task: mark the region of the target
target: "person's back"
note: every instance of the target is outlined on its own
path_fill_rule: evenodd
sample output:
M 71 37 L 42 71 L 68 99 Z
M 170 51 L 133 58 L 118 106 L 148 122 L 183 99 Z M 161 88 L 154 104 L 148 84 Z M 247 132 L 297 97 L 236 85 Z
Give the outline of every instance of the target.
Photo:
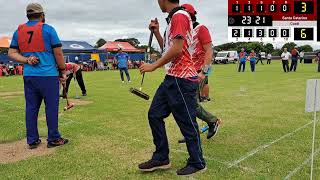
M 39 109 L 43 99 L 45 104 L 48 130 L 48 148 L 59 146 L 68 143 L 68 139 L 62 139 L 58 129 L 59 93 L 59 77 L 57 65 L 59 69 L 62 81 L 66 78 L 65 71 L 65 65 L 62 50 L 62 45 L 55 30 L 52 26 L 45 24 L 45 17 L 42 6 L 36 3 L 32 3 L 27 6 L 27 16 L 29 20 L 26 24 L 21 24 L 15 32 L 8 53 L 9 57 L 20 63 L 24 63 L 24 83 L 26 106 L 26 115 L 27 141 L 30 149 L 37 148 L 41 141 L 38 132 L 37 122 Z

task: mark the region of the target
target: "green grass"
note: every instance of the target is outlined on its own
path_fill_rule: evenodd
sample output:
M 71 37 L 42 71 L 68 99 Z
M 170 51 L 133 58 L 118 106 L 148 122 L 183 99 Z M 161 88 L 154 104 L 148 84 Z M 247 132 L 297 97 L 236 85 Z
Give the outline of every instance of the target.
M 257 65 L 257 72 L 236 73 L 236 65 L 216 65 L 214 74 L 210 78 L 212 102 L 203 104 L 205 108 L 222 118 L 224 122 L 217 136 L 209 142 L 202 134 L 202 143 L 207 162 L 208 170 L 203 174 L 193 176 L 197 179 L 282 179 L 306 160 L 310 156 L 311 148 L 312 124 L 278 141 L 263 149 L 258 147 L 268 144 L 312 121 L 313 114 L 304 112 L 306 79 L 319 78 L 319 74 L 315 73 L 315 65 L 299 65 L 298 72 L 286 74 L 282 72 L 282 68 L 279 62 L 274 61 L 272 65 Z M 140 162 L 149 159 L 154 149 L 150 129 L 148 125 L 147 114 L 150 103 L 131 95 L 127 90 L 132 86 L 139 86 L 140 76 L 137 70 L 132 70 L 131 75 L 133 80 L 132 84 L 120 84 L 118 71 L 93 72 L 84 74 L 89 96 L 82 99 L 95 102 L 86 106 L 79 106 L 69 112 L 62 115 L 60 119 L 60 130 L 63 136 L 70 138 L 71 143 L 64 147 L 58 148 L 55 154 L 41 157 L 37 157 L 11 164 L 0 164 L 0 179 L 75 179 L 186 179 L 175 176 L 175 171 L 184 166 L 187 157 L 185 145 L 177 145 L 177 140 L 181 138 L 181 132 L 171 116 L 166 121 L 167 131 L 170 144 L 170 156 L 173 166 L 171 170 L 145 174 L 138 171 L 137 166 Z M 25 135 L 24 118 L 24 98 L 23 96 L 12 99 L 0 99 L 0 143 L 10 142 L 23 139 Z M 153 96 L 164 76 L 163 69 L 146 75 L 144 91 Z M 9 78 L 0 78 L 0 92 L 17 91 L 23 91 L 23 82 L 21 77 L 11 77 Z M 293 179 L 309 179 L 310 168 L 309 163 L 294 174 Z M 257 148 L 257 152 L 233 167 L 228 166 Z M 316 156 L 315 161 L 315 177 L 320 177 L 320 156 Z M 39 126 L 41 135 L 45 140 L 47 129 L 44 121 L 40 121 Z M 316 149 L 320 148 L 320 129 L 318 125 Z M 75 96 L 72 83 L 70 96 Z M 61 111 L 65 102 L 61 101 Z M 42 108 L 40 116 L 45 115 Z M 203 126 L 203 122 L 198 123 Z

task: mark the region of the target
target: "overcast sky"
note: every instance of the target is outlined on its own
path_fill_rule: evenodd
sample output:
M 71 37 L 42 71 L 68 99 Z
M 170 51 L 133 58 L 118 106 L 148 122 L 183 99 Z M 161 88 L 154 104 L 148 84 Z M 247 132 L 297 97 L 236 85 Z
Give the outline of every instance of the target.
M 139 39 L 142 43 L 146 44 L 149 36 L 148 25 L 151 18 L 158 17 L 161 21 L 163 31 L 165 24 L 164 18 L 167 16 L 161 12 L 158 6 L 157 0 L 74 0 L 9 0 L 0 0 L 0 10 L 1 14 L 0 21 L 0 36 L 12 36 L 12 32 L 16 29 L 18 24 L 26 22 L 25 11 L 26 5 L 31 2 L 38 2 L 42 4 L 45 10 L 47 22 L 55 27 L 59 35 L 62 40 L 79 40 L 86 41 L 93 45 L 100 38 L 107 40 L 114 40 L 118 38 L 134 37 Z M 184 3 L 193 3 L 198 12 L 198 17 L 199 21 L 207 26 L 211 32 L 215 45 L 227 42 L 227 0 L 180 0 Z M 314 48 L 320 49 L 319 43 L 313 43 Z

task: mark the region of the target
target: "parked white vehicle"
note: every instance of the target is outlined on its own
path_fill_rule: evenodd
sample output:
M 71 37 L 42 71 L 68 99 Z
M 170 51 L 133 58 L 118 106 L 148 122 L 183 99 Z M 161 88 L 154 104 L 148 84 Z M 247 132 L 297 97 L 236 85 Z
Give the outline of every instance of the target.
M 239 57 L 237 51 L 220 51 L 222 52 L 218 52 L 215 58 L 214 62 L 218 64 L 219 63 L 221 63 L 226 64 L 231 62 L 234 63 L 238 61 Z

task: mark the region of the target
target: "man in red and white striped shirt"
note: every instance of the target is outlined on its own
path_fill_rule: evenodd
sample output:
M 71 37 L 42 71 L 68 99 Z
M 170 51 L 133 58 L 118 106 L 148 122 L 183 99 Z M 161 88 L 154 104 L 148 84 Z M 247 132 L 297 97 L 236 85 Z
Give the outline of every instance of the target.
M 158 89 L 155 95 L 148 114 L 149 122 L 151 129 L 156 150 L 153 154 L 152 159 L 139 165 L 140 171 L 153 171 L 159 169 L 166 169 L 170 167 L 168 142 L 166 132 L 164 119 L 172 113 L 180 129 L 186 140 L 187 148 L 190 156 L 185 167 L 177 171 L 177 175 L 189 175 L 197 172 L 206 170 L 206 166 L 202 152 L 198 125 L 196 119 L 196 105 L 197 103 L 195 98 L 198 85 L 198 75 L 193 63 L 191 47 L 193 39 L 192 34 L 193 27 L 189 13 L 179 6 L 179 0 L 158 0 L 159 6 L 164 13 L 169 13 L 167 20 L 168 25 L 163 39 L 159 30 L 159 24 L 157 19 L 151 21 L 150 30 L 153 30 L 160 46 L 163 51 L 163 56 L 153 64 L 143 64 L 140 68 L 141 73 L 151 72 L 160 67 L 166 65 L 167 74 L 164 80 Z
M 193 43 L 192 47 L 194 51 L 192 55 L 192 58 L 195 64 L 195 67 L 198 73 L 199 79 L 199 85 L 198 94 L 202 91 L 204 85 L 208 79 L 208 75 L 212 65 L 213 50 L 212 45 L 212 41 L 210 33 L 206 26 L 198 23 L 196 16 L 197 13 L 194 7 L 190 4 L 185 4 L 181 6 L 190 14 L 190 15 L 193 22 L 193 26 L 194 30 L 193 35 Z M 207 111 L 202 107 L 198 100 L 196 111 L 196 117 L 204 121 L 208 124 L 209 128 L 207 139 L 211 138 L 217 133 L 221 120 Z M 181 143 L 185 142 L 185 140 L 178 141 Z

